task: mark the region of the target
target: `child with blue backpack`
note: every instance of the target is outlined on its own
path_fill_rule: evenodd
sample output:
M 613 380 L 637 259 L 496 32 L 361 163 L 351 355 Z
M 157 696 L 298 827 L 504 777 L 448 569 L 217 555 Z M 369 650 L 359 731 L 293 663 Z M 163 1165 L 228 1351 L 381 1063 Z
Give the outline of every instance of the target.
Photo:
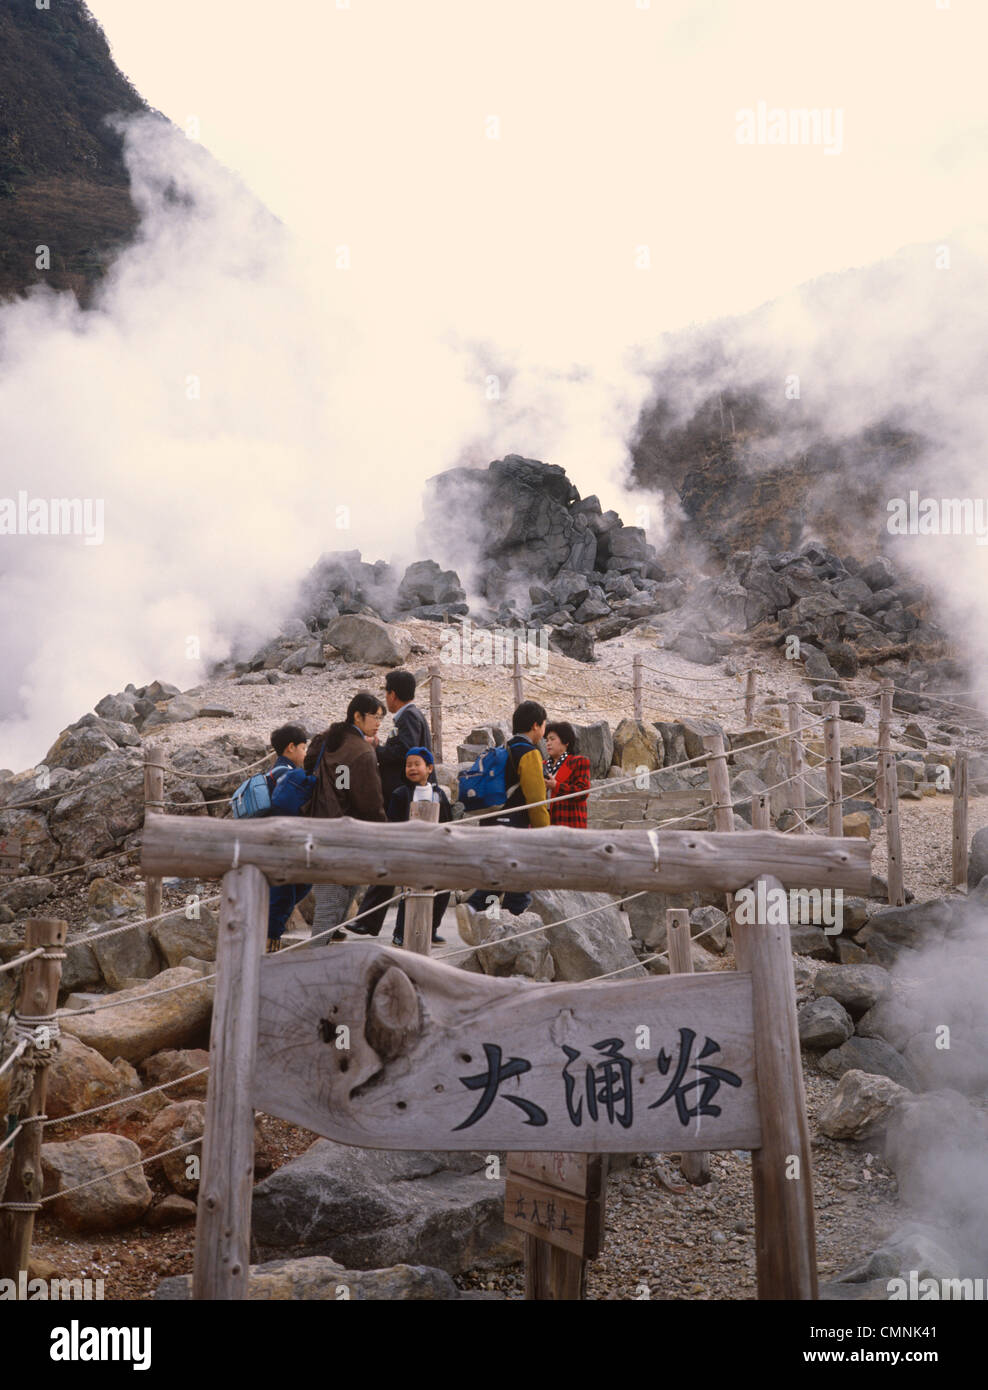
M 526 700 L 516 707 L 512 720 L 512 735 L 503 748 L 489 749 L 459 781 L 460 799 L 469 810 L 500 806 L 502 814 L 488 817 L 479 823 L 483 826 L 505 826 L 513 828 L 543 828 L 550 824 L 542 756 L 537 746 L 545 733 L 548 712 L 538 701 Z M 463 939 L 470 941 L 472 915 L 489 909 L 495 898 L 501 898 L 504 910 L 518 916 L 529 908 L 532 900 L 530 893 L 492 888 L 477 890 L 456 909 Z
M 275 729 L 271 735 L 271 745 L 278 756 L 274 765 L 267 775 L 272 815 L 299 815 L 316 787 L 316 777 L 304 773 L 303 766 L 309 740 L 305 729 L 298 725 L 288 724 Z M 310 884 L 287 884 L 270 887 L 267 951 L 277 951 L 294 908 L 311 890 Z

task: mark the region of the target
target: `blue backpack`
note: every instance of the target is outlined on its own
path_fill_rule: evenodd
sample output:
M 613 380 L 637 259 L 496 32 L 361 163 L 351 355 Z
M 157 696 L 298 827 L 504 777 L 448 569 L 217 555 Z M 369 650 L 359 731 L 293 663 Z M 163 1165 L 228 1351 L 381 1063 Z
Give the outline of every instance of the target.
M 474 762 L 468 771 L 460 775 L 458 783 L 458 796 L 467 811 L 502 807 L 519 785 L 514 758 L 508 746 L 490 748 Z M 517 777 L 513 784 L 508 782 L 509 773 Z
M 273 808 L 273 796 L 282 776 L 290 768 L 276 768 L 272 772 L 255 774 L 248 778 L 236 789 L 231 798 L 231 810 L 234 818 L 256 818 L 271 815 Z

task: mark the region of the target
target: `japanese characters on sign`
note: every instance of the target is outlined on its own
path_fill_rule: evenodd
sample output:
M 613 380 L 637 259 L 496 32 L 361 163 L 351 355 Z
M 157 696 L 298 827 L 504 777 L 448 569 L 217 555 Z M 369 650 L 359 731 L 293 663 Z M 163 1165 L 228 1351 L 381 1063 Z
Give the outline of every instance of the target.
M 560 1090 L 560 1115 L 564 1114 L 572 1127 L 604 1123 L 630 1129 L 634 1122 L 633 1058 L 626 1055 L 624 1039 L 607 1036 L 583 1050 L 561 1043 Z M 682 1127 L 701 1116 L 719 1117 L 723 1111 L 716 1098 L 722 1085 L 741 1089 L 743 1079 L 729 1069 L 703 1062 L 720 1054 L 720 1043 L 707 1035 L 692 1060 L 697 1036 L 692 1029 L 681 1026 L 676 1047 L 668 1052 L 660 1046 L 654 1065 L 660 1077 L 669 1079 L 655 1100 L 645 1100 L 650 1111 L 671 1103 Z M 482 1092 L 471 1112 L 453 1130 L 466 1130 L 484 1117 L 499 1098 L 523 1112 L 525 1125 L 541 1127 L 550 1123 L 547 1109 L 522 1095 L 502 1090 L 504 1083 L 532 1071 L 532 1063 L 526 1058 L 511 1056 L 505 1062 L 501 1045 L 485 1041 L 486 1071 L 458 1078 L 466 1089 Z

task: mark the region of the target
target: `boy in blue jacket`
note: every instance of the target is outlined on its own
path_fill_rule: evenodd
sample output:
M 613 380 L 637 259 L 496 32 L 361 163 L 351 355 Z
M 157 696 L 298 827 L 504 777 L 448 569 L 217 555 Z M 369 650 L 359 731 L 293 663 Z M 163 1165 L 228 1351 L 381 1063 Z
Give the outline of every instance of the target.
M 409 821 L 412 800 L 425 799 L 439 802 L 439 823 L 446 823 L 452 819 L 452 812 L 446 793 L 429 779 L 433 775 L 434 759 L 431 750 L 423 746 L 412 746 L 407 752 L 405 762 L 405 782 L 393 791 L 387 807 L 387 817 L 390 822 Z M 436 894 L 433 901 L 432 943 L 444 944 L 445 939 L 438 935 L 438 930 L 450 898 L 450 892 Z M 403 946 L 405 899 L 399 901 L 393 944 Z
M 308 735 L 300 725 L 287 724 L 276 729 L 271 736 L 271 744 L 278 757 L 268 777 L 271 790 L 272 815 L 297 815 L 316 787 L 316 777 L 305 774 L 302 766 L 307 749 Z M 281 939 L 296 904 L 310 892 L 311 884 L 287 884 L 270 887 L 267 951 L 280 950 Z

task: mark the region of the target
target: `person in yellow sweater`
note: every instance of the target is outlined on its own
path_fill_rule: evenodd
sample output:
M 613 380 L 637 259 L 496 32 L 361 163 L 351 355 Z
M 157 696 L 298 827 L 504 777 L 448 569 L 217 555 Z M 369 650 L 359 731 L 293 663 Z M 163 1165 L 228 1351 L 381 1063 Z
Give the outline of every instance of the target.
M 511 769 L 506 778 L 509 793 L 501 814 L 482 821 L 482 825 L 508 826 L 515 828 L 542 828 L 550 825 L 548 807 L 544 804 L 548 796 L 544 775 L 542 755 L 537 746 L 544 734 L 547 721 L 547 711 L 537 701 L 525 700 L 515 709 L 512 720 L 512 736 L 507 743 Z M 525 892 L 479 889 L 462 905 L 475 912 L 486 911 L 495 898 L 500 898 L 506 911 L 514 915 L 522 914 L 531 904 L 531 895 Z

